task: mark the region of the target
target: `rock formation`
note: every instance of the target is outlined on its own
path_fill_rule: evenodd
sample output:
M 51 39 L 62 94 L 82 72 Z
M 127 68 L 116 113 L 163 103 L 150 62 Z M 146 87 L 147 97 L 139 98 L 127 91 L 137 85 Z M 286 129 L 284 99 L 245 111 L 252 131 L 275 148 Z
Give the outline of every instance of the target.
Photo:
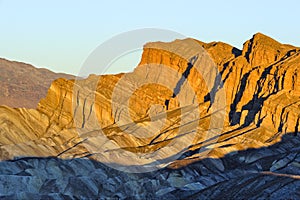
M 234 179 L 242 182 L 240 192 L 247 182 L 252 184 L 269 180 L 274 184 L 273 176 L 282 177 L 283 184 L 288 184 L 291 179 L 299 179 L 294 169 L 299 167 L 297 150 L 300 113 L 300 81 L 298 74 L 300 59 L 300 48 L 282 44 L 258 32 L 249 40 L 245 42 L 242 50 L 221 42 L 204 43 L 193 39 L 177 40 L 170 43 L 155 42 L 146 44 L 139 64 L 133 73 L 101 76 L 93 75 L 81 80 L 56 79 L 52 84 L 46 97 L 40 101 L 36 110 L 20 108 L 15 109 L 4 106 L 0 107 L 0 159 L 5 160 L 20 157 L 56 157 L 49 161 L 59 165 L 67 161 L 58 159 L 80 159 L 88 157 L 95 161 L 81 161 L 90 165 L 89 172 L 96 168 L 90 162 L 98 161 L 126 172 L 142 172 L 139 168 L 130 170 L 130 164 L 135 163 L 149 167 L 168 167 L 161 172 L 164 180 L 154 183 L 158 175 L 147 177 L 156 196 L 175 197 L 178 193 L 183 197 L 197 197 L 208 198 L 212 189 L 221 184 L 222 191 L 213 193 L 215 198 L 219 198 L 222 192 L 233 187 Z M 62 181 L 67 187 L 56 192 L 74 190 L 74 186 L 69 186 L 67 181 L 56 178 L 54 182 L 44 178 L 36 191 L 47 190 L 51 185 L 57 187 L 57 181 Z M 96 196 L 101 193 L 94 179 L 87 175 L 85 179 L 76 180 L 89 186 Z M 196 43 L 206 51 L 197 54 L 190 49 Z M 193 166 L 200 167 L 202 162 L 209 172 L 201 170 L 189 171 Z M 24 161 L 22 159 L 9 164 L 17 166 L 18 162 L 33 163 L 35 158 Z M 109 176 L 102 165 L 98 172 L 104 177 Z M 204 71 L 197 71 L 195 67 L 199 63 L 206 67 Z M 263 193 L 263 189 L 257 189 L 257 193 L 262 192 L 262 197 L 267 197 L 272 193 Z M 134 175 L 120 175 L 121 182 Z M 130 191 L 137 185 L 147 184 L 133 181 Z M 290 137 L 284 144 L 280 143 L 283 137 Z M 112 184 L 116 191 L 117 180 L 111 180 Z M 275 145 L 280 144 L 289 146 L 291 150 Z M 249 149 L 258 149 L 253 157 Z M 121 198 L 131 196 L 121 192 Z M 167 186 L 160 190 L 156 184 Z M 68 173 L 63 169 L 56 169 L 61 173 Z M 103 191 L 112 190 L 101 185 Z M 47 161 L 37 160 L 42 166 Z M 8 172 L 7 176 L 12 176 L 15 172 Z M 207 180 L 196 181 L 201 177 Z M 210 163 L 208 168 L 205 159 Z M 287 155 L 281 157 L 280 152 Z M 235 170 L 234 166 L 241 167 Z M 212 175 L 216 180 L 211 180 Z M 178 175 L 166 175 L 169 173 Z M 147 196 L 135 196 L 141 198 Z M 299 187 L 299 182 L 295 183 Z

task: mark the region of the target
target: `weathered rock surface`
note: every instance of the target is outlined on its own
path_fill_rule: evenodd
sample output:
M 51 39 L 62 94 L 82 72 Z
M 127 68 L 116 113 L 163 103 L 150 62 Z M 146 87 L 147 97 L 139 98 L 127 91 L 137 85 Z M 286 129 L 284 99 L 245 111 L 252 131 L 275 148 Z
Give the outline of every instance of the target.
M 53 82 L 46 97 L 41 100 L 36 110 L 30 109 L 14 109 L 7 107 L 0 107 L 0 156 L 2 160 L 25 156 L 45 157 L 52 156 L 53 166 L 64 165 L 64 162 L 77 162 L 76 158 L 88 157 L 106 163 L 114 163 L 116 168 L 127 171 L 131 163 L 145 164 L 154 163 L 159 160 L 159 167 L 168 165 L 168 169 L 157 172 L 163 181 L 156 177 L 149 177 L 145 173 L 141 182 L 126 178 L 136 176 L 115 171 L 117 180 L 110 174 L 101 170 L 106 169 L 103 165 L 82 170 L 76 164 L 72 173 L 66 181 L 50 177 L 49 172 L 39 168 L 36 173 L 46 173 L 43 180 L 20 179 L 20 181 L 39 181 L 31 194 L 28 188 L 19 188 L 27 195 L 33 195 L 37 190 L 46 192 L 48 188 L 54 188 L 53 195 L 74 195 L 79 198 L 84 196 L 93 198 L 102 194 L 99 188 L 103 188 L 104 196 L 120 195 L 120 198 L 130 197 L 141 198 L 149 197 L 182 198 L 224 198 L 223 193 L 228 194 L 228 198 L 241 197 L 279 197 L 286 192 L 285 186 L 299 188 L 297 169 L 298 164 L 298 155 L 300 107 L 300 81 L 298 74 L 300 59 L 300 48 L 282 44 L 258 32 L 244 44 L 242 51 L 222 42 L 205 43 L 191 39 L 179 40 L 169 43 L 158 42 L 146 44 L 140 64 L 132 73 L 100 76 L 93 75 L 83 80 L 58 79 Z M 195 42 L 203 47 L 211 58 L 206 60 L 204 56 L 191 47 Z M 101 180 L 82 174 L 95 170 L 106 178 L 105 185 Z M 35 162 L 42 164 L 49 159 L 30 159 L 25 162 Z M 54 176 L 65 172 L 54 167 L 50 167 Z M 200 63 L 207 68 L 200 73 L 194 68 Z M 165 149 L 173 141 L 184 142 L 180 145 Z M 85 187 L 91 197 L 77 189 L 78 185 Z M 254 193 L 249 194 L 249 185 L 255 186 Z M 13 171 L 8 178 L 11 182 L 15 176 Z M 291 191 L 291 199 L 300 194 Z M 93 162 L 85 159 L 78 159 L 78 162 Z M 189 171 L 194 167 L 200 167 L 195 172 Z M 145 193 L 146 184 L 151 193 Z M 142 137 L 134 133 L 141 133 L 148 137 Z M 72 159 L 69 161 L 60 160 L 55 158 Z M 283 136 L 290 139 L 281 142 Z M 43 184 L 47 185 L 46 189 L 40 189 Z M 57 184 L 62 184 L 64 188 L 59 188 Z M 217 125 L 221 120 L 222 128 Z M 24 162 L 21 160 L 7 163 Z M 148 177 L 147 184 L 142 182 Z M 11 167 L 20 173 L 20 169 Z M 257 151 L 246 150 L 256 148 Z M 235 193 L 227 193 L 232 189 Z M 214 111 L 214 107 L 221 108 Z M 235 186 L 240 182 L 240 187 Z M 276 185 L 279 180 L 280 186 Z

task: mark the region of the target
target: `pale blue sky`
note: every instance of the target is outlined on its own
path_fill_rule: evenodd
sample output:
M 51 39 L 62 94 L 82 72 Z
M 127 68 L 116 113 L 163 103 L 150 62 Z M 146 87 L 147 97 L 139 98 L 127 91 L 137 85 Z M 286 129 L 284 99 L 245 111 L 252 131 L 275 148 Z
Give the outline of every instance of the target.
M 262 32 L 282 42 L 300 46 L 300 37 L 299 17 L 300 1 L 295 0 L 287 1 L 256 0 L 252 1 L 209 0 L 205 1 L 164 1 L 160 0 L 144 1 L 63 1 L 53 0 L 49 1 L 31 0 L 0 0 L 0 57 L 30 63 L 38 67 L 45 67 L 57 72 L 64 72 L 77 74 L 81 66 L 90 53 L 99 45 L 113 36 L 123 32 L 141 28 L 157 28 L 173 30 L 187 36 L 207 42 L 212 41 L 222 41 L 241 48 L 244 41 L 250 38 L 255 32 Z M 115 71 L 120 70 L 116 67 Z

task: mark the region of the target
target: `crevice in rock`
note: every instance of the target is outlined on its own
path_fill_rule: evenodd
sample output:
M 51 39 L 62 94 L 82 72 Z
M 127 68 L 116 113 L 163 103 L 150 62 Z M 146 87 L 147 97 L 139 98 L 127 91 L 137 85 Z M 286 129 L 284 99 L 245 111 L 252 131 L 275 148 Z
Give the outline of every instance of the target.
M 173 90 L 173 94 L 171 98 L 176 98 L 177 96 L 180 92 L 181 88 L 184 83 L 188 78 L 188 77 L 190 74 L 190 72 L 198 58 L 198 55 L 193 56 L 189 61 L 186 69 L 184 72 L 183 72 L 181 77 L 177 83 L 174 89 Z M 170 99 L 166 99 L 168 100 L 165 100 L 165 104 L 167 111 L 169 107 L 169 105 Z

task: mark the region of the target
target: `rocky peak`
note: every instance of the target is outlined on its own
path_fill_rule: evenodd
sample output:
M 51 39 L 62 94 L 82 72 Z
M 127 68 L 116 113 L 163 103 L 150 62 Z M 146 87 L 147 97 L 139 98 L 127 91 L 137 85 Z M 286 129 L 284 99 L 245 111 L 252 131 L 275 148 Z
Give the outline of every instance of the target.
M 282 44 L 275 40 L 261 33 L 255 33 L 252 38 L 244 43 L 243 47 L 242 54 L 253 67 L 264 65 L 265 66 L 279 60 L 292 50 L 296 49 L 298 48 L 292 47 L 294 46 Z

